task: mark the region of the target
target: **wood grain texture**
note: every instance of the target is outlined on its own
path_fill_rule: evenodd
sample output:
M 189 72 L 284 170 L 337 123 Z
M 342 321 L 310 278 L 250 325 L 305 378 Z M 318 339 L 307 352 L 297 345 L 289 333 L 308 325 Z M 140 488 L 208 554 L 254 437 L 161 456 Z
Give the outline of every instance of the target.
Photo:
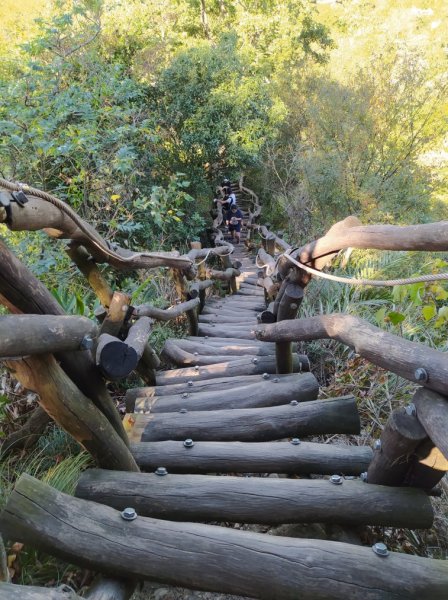
M 255 443 L 233 442 L 194 442 L 194 447 L 186 448 L 181 441 L 167 441 L 165 442 L 143 442 L 131 444 L 131 451 L 138 465 L 145 470 L 154 470 L 159 466 L 165 466 L 169 472 L 177 473 L 276 473 L 299 474 L 333 474 L 358 475 L 366 470 L 372 458 L 372 451 L 370 447 L 362 446 L 345 446 L 324 444 L 302 441 L 297 445 L 286 442 L 263 442 Z
M 428 436 L 444 455 L 447 460 L 448 458 L 448 401 L 446 397 L 426 389 L 419 389 L 414 396 L 412 401 L 416 408 L 417 414 L 417 418 L 425 430 Z
M 360 423 L 355 401 L 351 395 L 345 397 L 292 404 L 276 407 L 211 411 L 197 411 L 183 414 L 175 413 L 162 413 L 147 415 L 136 415 L 137 420 L 147 422 L 141 441 L 183 440 L 187 438 L 205 441 L 270 441 L 287 437 L 297 437 L 329 433 L 360 433 Z
M 75 496 L 110 506 L 120 511 L 131 505 L 139 515 L 179 521 L 226 521 L 246 523 L 280 524 L 285 523 L 334 523 L 353 526 L 370 525 L 416 528 L 428 528 L 432 526 L 434 516 L 430 498 L 421 490 L 406 488 L 369 485 L 361 481 L 343 481 L 342 485 L 333 485 L 330 480 L 284 479 L 234 477 L 219 477 L 207 475 L 169 475 L 162 476 L 152 473 L 131 473 L 91 469 L 81 474 Z
M 157 580 L 169 584 L 271 600 L 357 600 L 445 600 L 448 587 L 448 570 L 445 561 L 394 553 L 385 558 L 375 555 L 371 549 L 338 542 L 285 538 L 201 524 L 169 522 L 141 516 L 134 521 L 124 521 L 115 509 L 65 495 L 24 474 L 20 479 L 0 519 L 0 529 L 7 536 L 57 555 L 67 561 L 115 576 L 123 576 Z

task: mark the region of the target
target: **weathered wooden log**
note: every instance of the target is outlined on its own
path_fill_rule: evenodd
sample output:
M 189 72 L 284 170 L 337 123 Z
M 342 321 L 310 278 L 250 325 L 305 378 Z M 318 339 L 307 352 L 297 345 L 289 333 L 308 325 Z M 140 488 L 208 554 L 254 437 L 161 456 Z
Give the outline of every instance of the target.
M 317 381 L 312 373 L 299 373 L 277 381 L 277 377 L 244 386 L 227 389 L 223 391 L 209 391 L 201 393 L 185 393 L 169 396 L 146 398 L 136 398 L 134 412 L 178 412 L 183 409 L 191 411 L 218 410 L 236 408 L 257 408 L 265 406 L 273 406 L 285 404 L 293 400 L 300 402 L 313 400 L 317 398 L 319 386 Z
M 64 315 L 64 311 L 45 287 L 9 250 L 5 244 L 0 239 L 0 301 L 14 314 L 21 313 Z M 82 352 L 63 352 L 57 353 L 56 357 L 60 362 L 63 369 L 75 384 L 104 414 L 125 443 L 127 443 L 127 437 L 123 427 L 121 418 L 89 351 Z
M 214 282 L 211 280 L 203 280 L 201 281 L 197 281 L 189 282 L 188 289 L 188 295 L 189 299 L 199 298 L 201 292 L 213 286 Z
M 97 464 L 109 469 L 113 468 L 138 471 L 138 467 L 124 442 L 115 431 L 104 415 L 81 392 L 64 372 L 52 355 L 36 355 L 17 361 L 10 361 L 8 366 L 14 369 L 17 377 L 23 385 L 39 394 L 39 403 L 55 421 L 88 451 L 92 454 Z
M 8 566 L 8 558 L 6 553 L 6 549 L 4 545 L 3 539 L 0 533 L 0 586 L 2 582 L 10 582 L 10 574 Z
M 255 356 L 268 355 L 273 355 L 275 352 L 275 345 L 271 343 L 258 342 L 256 339 L 252 342 L 241 340 L 235 340 L 231 338 L 211 338 L 207 339 L 201 338 L 195 338 L 193 339 L 180 339 L 170 340 L 179 348 L 189 353 L 209 356 L 220 355 L 251 355 Z
M 328 262 L 328 256 L 336 253 L 343 248 L 363 248 L 385 250 L 409 250 L 446 251 L 448 247 L 448 222 L 442 222 L 409 226 L 377 225 L 361 226 L 360 222 L 354 217 L 350 217 L 334 225 L 325 236 L 304 246 L 292 254 L 293 257 L 297 256 L 300 261 L 311 265 L 318 269 Z M 319 261 L 317 257 L 325 257 Z
M 82 600 L 81 596 L 77 595 L 69 587 L 60 586 L 64 589 L 32 586 L 26 586 L 7 583 L 0 583 L 0 600 Z
M 417 418 L 425 430 L 428 436 L 441 451 L 448 460 L 448 438 L 447 434 L 448 428 L 448 401 L 446 397 L 425 389 L 419 389 L 413 397 L 412 402 L 415 406 Z
M 275 473 L 298 474 L 332 474 L 357 475 L 366 471 L 372 457 L 371 447 L 322 444 L 301 441 L 299 444 L 287 442 L 264 442 L 255 443 L 233 442 L 197 442 L 193 440 L 193 446 L 185 446 L 183 441 L 151 442 L 143 442 L 131 444 L 131 450 L 138 465 L 144 470 L 151 471 L 162 465 L 172 473 Z
M 200 336 L 207 336 L 212 337 L 214 336 L 222 338 L 229 337 L 238 337 L 241 339 L 252 340 L 256 339 L 255 336 L 254 326 L 250 331 L 250 326 L 240 326 L 234 325 L 230 326 L 200 323 L 198 332 Z
M 193 298 L 193 299 L 180 303 L 167 309 L 160 309 L 148 304 L 138 305 L 134 310 L 134 315 L 138 317 L 146 316 L 161 321 L 168 321 L 177 318 L 188 311 L 196 308 L 200 303 L 199 298 Z
M 380 443 L 378 444 L 372 461 L 367 472 L 367 479 L 369 483 L 396 486 L 403 484 L 412 461 L 413 455 L 418 445 L 427 438 L 426 433 L 416 417 L 410 411 L 406 412 L 403 408 L 393 410 L 381 435 Z
M 102 334 L 99 338 L 96 350 L 96 362 L 100 367 L 103 373 L 106 378 L 115 381 L 129 376 L 136 368 L 144 352 L 151 329 L 152 324 L 152 320 L 147 317 L 141 317 L 129 330 L 126 340 L 122 341 L 114 337 L 107 334 Z
M 233 308 L 224 304 L 221 306 L 205 306 L 201 314 L 201 316 L 213 315 L 226 316 L 232 317 L 236 316 L 251 319 L 257 319 L 258 310 L 250 308 L 249 309 Z
M 139 515 L 179 521 L 215 521 L 219 520 L 235 522 L 276 524 L 289 523 L 335 523 L 354 526 L 369 525 L 421 528 L 431 528 L 434 516 L 430 499 L 423 491 L 414 489 L 367 485 L 361 481 L 345 481 L 340 477 L 341 485 L 333 485 L 330 480 L 283 479 L 227 477 L 216 477 L 205 475 L 169 475 L 162 477 L 156 474 L 140 473 L 131 473 L 90 469 L 82 474 L 75 491 L 76 496 L 121 510 L 129 506 L 133 506 Z
M 124 521 L 118 512 L 109 507 L 65 495 L 28 476 L 22 476 L 14 491 L 0 520 L 1 531 L 17 540 L 63 557 L 67 561 L 116 576 L 152 579 L 171 584 L 254 597 L 268 600 L 329 600 L 366 600 L 368 593 L 371 600 L 419 600 L 426 598 L 445 600 L 448 583 L 448 572 L 444 561 L 394 553 L 386 557 L 377 556 L 371 549 L 338 542 L 284 538 L 202 524 L 180 523 L 140 517 L 133 521 Z
M 218 246 L 211 248 L 193 248 L 193 241 L 191 244 L 192 248 L 187 254 L 191 261 L 206 259 L 209 255 L 213 255 L 221 257 L 225 256 L 229 256 L 232 252 L 233 248 L 232 244 L 220 246 Z
M 372 456 L 372 450 L 368 447 L 330 445 L 307 442 L 264 442 L 255 443 L 233 442 L 195 442 L 190 446 L 182 441 L 146 442 L 131 444 L 132 452 L 139 466 L 148 471 L 154 470 L 161 465 L 165 466 L 169 472 L 180 473 L 208 473 L 212 472 L 229 473 L 264 473 L 268 472 L 294 474 L 331 474 L 358 475 L 366 470 Z
M 61 239 L 71 239 L 82 245 L 90 252 L 97 262 L 106 262 L 118 269 L 130 270 L 135 269 L 145 269 L 163 266 L 181 269 L 189 269 L 193 263 L 187 256 L 181 257 L 178 252 L 135 252 L 122 248 L 111 249 L 108 244 L 91 225 L 84 221 L 66 204 L 57 200 L 61 208 L 50 202 L 41 199 L 27 192 L 28 201 L 23 207 L 11 202 L 11 212 L 6 225 L 13 231 L 34 231 L 42 229 L 50 236 Z
M 84 247 L 73 241 L 68 244 L 66 250 L 67 254 L 76 265 L 80 271 L 85 277 L 103 307 L 109 308 L 110 303 L 113 295 L 113 291 L 105 278 L 99 269 L 96 263 Z
M 276 322 L 276 317 L 272 311 L 268 309 L 263 311 L 260 314 L 260 322 L 264 324 L 271 324 Z
M 209 301 L 208 304 L 211 307 L 224 307 L 224 306 L 232 308 L 239 308 L 247 310 L 263 308 L 265 307 L 264 302 L 260 299 L 248 297 L 240 297 L 236 295 L 225 299 L 221 299 L 218 301 Z
M 122 329 L 129 309 L 131 299 L 130 295 L 120 292 L 114 292 L 108 308 L 107 313 L 101 324 L 100 334 L 105 334 L 117 337 Z
M 156 373 L 156 381 L 159 386 L 168 384 L 183 383 L 190 381 L 194 381 L 226 377 L 230 377 L 244 375 L 252 375 L 276 372 L 276 362 L 274 358 L 269 356 L 262 356 L 258 357 L 239 357 L 235 360 L 219 363 L 190 367 L 181 368 L 174 370 Z M 302 366 L 299 355 L 294 355 L 293 360 L 293 372 L 301 372 Z M 309 366 L 308 359 L 304 366 Z
M 242 324 L 246 323 L 252 325 L 256 325 L 257 323 L 256 314 L 254 313 L 252 317 L 243 316 L 239 316 L 239 312 L 235 312 L 235 313 L 231 315 L 227 314 L 222 314 L 216 313 L 212 314 L 200 315 L 199 320 L 200 323 L 218 323 L 222 325 L 227 325 L 225 324 L 234 325 Z
M 255 288 L 251 289 L 240 286 L 240 288 L 237 293 L 236 296 L 237 297 L 241 296 L 246 297 L 246 296 L 262 298 L 264 299 L 264 291 L 259 288 Z
M 230 281 L 234 278 L 240 275 L 240 271 L 232 267 L 229 267 L 223 271 L 215 270 L 212 269 L 207 271 L 207 278 L 214 280 L 226 281 Z
M 85 349 L 84 343 L 87 339 L 89 344 L 93 344 L 93 340 L 97 334 L 97 325 L 92 321 L 84 317 L 72 316 L 37 315 L 9 315 L 0 317 L 0 357 L 20 356 L 34 354 Z
M 266 378 L 262 376 L 257 375 L 234 377 L 226 377 L 208 380 L 190 381 L 186 383 L 158 386 L 152 386 L 128 389 L 125 394 L 126 408 L 128 412 L 133 412 L 133 406 L 137 398 L 145 398 L 168 396 L 185 393 L 200 393 L 204 391 L 228 390 L 235 387 L 239 387 L 261 381 L 269 380 L 272 376 L 268 374 Z M 278 376 L 279 380 L 284 376 Z
M 27 448 L 33 445 L 37 441 L 48 425 L 52 420 L 42 407 L 37 406 L 27 418 L 23 426 L 17 431 L 10 434 L 2 443 L 0 441 L 0 453 L 3 457 L 9 452 L 15 449 L 23 448 Z
M 270 253 L 266 252 L 263 248 L 259 248 L 258 252 L 257 257 L 256 263 L 259 268 L 264 268 L 266 276 L 270 276 L 275 272 L 276 261 Z
M 172 269 L 172 275 L 175 286 L 178 299 L 182 302 L 186 302 L 188 299 L 188 287 L 183 273 L 176 269 Z M 196 308 L 200 303 L 199 298 L 195 299 L 197 303 L 196 306 L 189 308 L 185 311 L 188 323 L 190 335 L 198 335 L 198 316 Z
M 131 441 L 153 441 L 195 439 L 199 441 L 268 441 L 290 437 L 337 433 L 359 433 L 360 425 L 356 404 L 352 396 L 297 403 L 275 407 L 210 411 L 196 411 L 188 413 L 162 413 L 146 415 L 136 415 L 136 419 L 142 424 L 147 422 L 141 440 L 135 440 L 134 435 Z
M 265 341 L 307 341 L 326 338 L 335 339 L 355 349 L 356 352 L 373 363 L 419 384 L 442 394 L 446 393 L 448 382 L 448 354 L 439 351 L 418 343 L 409 341 L 372 325 L 365 320 L 349 315 L 333 314 L 278 323 L 261 327 L 257 333 L 257 338 Z

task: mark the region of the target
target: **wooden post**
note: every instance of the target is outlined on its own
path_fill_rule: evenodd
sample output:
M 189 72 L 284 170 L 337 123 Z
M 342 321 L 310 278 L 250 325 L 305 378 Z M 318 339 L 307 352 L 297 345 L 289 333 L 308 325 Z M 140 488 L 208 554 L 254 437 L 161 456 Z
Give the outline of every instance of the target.
M 122 329 L 129 309 L 131 296 L 122 292 L 114 292 L 105 317 L 101 324 L 100 334 L 106 334 L 117 337 Z
M 406 477 L 405 484 L 411 486 L 423 489 L 429 493 L 441 481 L 448 469 L 448 461 L 437 447 L 435 447 L 432 441 L 428 439 L 420 444 L 417 448 Z
M 176 269 L 172 269 L 172 274 L 175 285 L 177 295 L 180 302 L 184 302 L 188 300 L 188 290 L 182 272 Z M 190 335 L 197 336 L 198 334 L 198 316 L 196 311 L 194 308 L 186 311 L 186 314 L 189 325 L 189 331 Z
M 13 313 L 23 313 L 62 315 L 65 313 L 55 299 L 45 287 L 15 256 L 0 239 L 0 301 Z M 127 443 L 127 437 L 120 417 L 89 351 L 77 352 L 57 352 L 56 357 L 60 362 L 63 369 L 83 394 L 89 398 L 104 414 L 125 443 Z
M 292 274 L 290 274 L 285 281 L 288 282 L 283 286 L 283 292 L 279 301 L 277 310 L 276 321 L 291 320 L 295 319 L 304 294 L 303 289 L 299 284 L 295 282 Z M 293 360 L 291 342 L 276 342 L 276 350 L 277 372 L 282 374 L 287 373 L 291 373 L 293 368 Z
M 377 600 L 445 600 L 448 587 L 448 572 L 445 561 L 392 552 L 386 557 L 377 556 L 371 548 L 331 541 L 285 538 L 196 523 L 179 523 L 143 517 L 124 522 L 119 512 L 111 508 L 66 495 L 27 475 L 22 475 L 0 519 L 0 529 L 9 537 L 60 556 L 70 563 L 80 564 L 94 570 L 119 576 L 143 579 L 152 579 L 174 585 L 270 600 L 276 598 L 284 600 L 348 600 L 365 600 L 368 596 Z
M 67 376 L 58 364 L 52 355 L 39 355 L 28 357 L 19 361 L 9 361 L 8 366 L 13 369 L 15 375 L 23 385 L 39 394 L 39 403 L 53 419 L 88 451 L 92 454 L 98 464 L 105 468 L 138 471 L 138 467 L 124 442 L 118 435 L 106 418 L 82 393 Z
M 207 280 L 206 270 L 206 266 L 203 258 L 197 268 L 198 270 L 198 276 L 200 280 Z M 199 312 L 203 312 L 202 311 L 205 305 L 206 292 L 205 289 L 199 288 L 199 295 L 200 303 Z M 192 250 L 199 250 L 203 247 L 200 242 L 190 242 L 190 246 Z
M 76 242 L 72 241 L 67 245 L 66 252 L 87 280 L 102 306 L 109 308 L 112 299 L 113 292 L 106 279 L 101 272 L 93 259 L 83 246 L 81 246 Z
M 407 412 L 402 408 L 393 410 L 381 435 L 380 442 L 375 450 L 373 459 L 367 472 L 367 481 L 370 483 L 395 486 L 403 485 L 415 451 L 417 447 L 428 436 L 411 410 Z

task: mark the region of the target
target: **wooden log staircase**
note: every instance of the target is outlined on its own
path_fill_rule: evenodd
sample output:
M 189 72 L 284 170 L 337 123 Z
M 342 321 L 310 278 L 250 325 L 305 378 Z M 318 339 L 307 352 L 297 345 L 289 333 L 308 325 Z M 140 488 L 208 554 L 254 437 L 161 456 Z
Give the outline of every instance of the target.
M 146 320 L 138 329 L 125 322 L 130 298 L 106 292 L 102 278 L 95 279 L 106 301 L 99 329 L 80 320 L 79 328 L 52 305 L 46 294 L 23 270 L 14 295 L 0 278 L 0 292 L 17 311 L 59 314 L 44 319 L 67 319 L 67 336 L 59 330 L 46 337 L 46 348 L 15 370 L 38 388 L 43 408 L 96 456 L 99 467 L 83 472 L 73 498 L 23 474 L 0 517 L 0 533 L 9 540 L 20 541 L 102 574 L 102 578 L 89 592 L 87 598 L 117 600 L 129 598 L 136 580 L 148 579 L 185 587 L 272 600 L 307 600 L 352 599 L 373 600 L 444 599 L 448 597 L 448 562 L 391 552 L 381 542 L 369 547 L 349 543 L 273 536 L 234 528 L 233 524 L 323 523 L 351 528 L 371 525 L 384 527 L 429 528 L 434 518 L 428 486 L 403 484 L 417 446 L 435 431 L 432 446 L 446 453 L 445 437 L 437 415 L 448 421 L 446 400 L 437 393 L 423 388 L 415 403 L 422 416 L 421 425 L 414 414 L 399 415 L 386 429 L 381 453 L 368 447 L 327 443 L 324 435 L 360 433 L 360 418 L 354 396 L 319 399 L 319 387 L 306 356 L 298 354 L 295 341 L 304 338 L 294 318 L 303 295 L 297 292 L 298 280 L 289 271 L 287 286 L 264 271 L 262 278 L 251 251 L 253 230 L 249 228 L 229 258 L 222 252 L 223 273 L 228 269 L 234 292 L 226 297 L 204 294 L 210 283 L 202 262 L 199 285 L 187 285 L 181 269 L 175 279 L 182 308 L 161 310 L 143 306 L 134 308 L 134 315 Z M 98 382 L 93 395 L 80 381 L 67 375 L 75 354 L 86 355 L 90 370 L 112 379 L 125 376 L 127 362 L 143 364 L 146 349 L 146 386 L 127 390 L 124 429 L 111 416 L 108 395 Z M 192 336 L 166 341 L 161 357 L 166 366 L 163 370 L 148 343 L 151 317 L 166 320 L 186 311 Z M 45 590 L 0 583 L 0 598 L 65 598 L 64 591 L 53 590 L 44 597 Z M 258 207 L 241 181 L 234 185 L 250 225 Z M 273 284 L 281 298 L 272 314 L 276 323 L 265 328 L 259 323 L 272 298 Z M 436 391 L 447 382 L 445 354 L 431 357 L 439 361 Z M 39 311 L 18 300 L 32 287 L 40 301 Z M 96 340 L 96 369 L 88 349 L 79 347 L 87 334 Z M 31 323 L 32 317 L 20 316 L 24 325 L 41 334 L 47 323 Z M 89 431 L 82 430 L 82 412 L 76 409 L 77 402 L 83 411 L 89 402 Z M 0 345 L 1 356 L 7 357 L 13 343 L 6 336 Z M 215 239 L 222 249 L 230 246 L 219 231 Z M 101 358 L 108 343 L 111 354 L 107 361 Z M 109 435 L 115 457 L 105 449 Z M 72 409 L 76 423 L 73 428 L 67 415 Z M 201 257 L 199 248 L 194 248 L 193 262 Z M 59 405 L 60 393 L 65 393 L 64 410 Z M 61 365 L 52 358 L 53 352 L 61 357 Z M 23 347 L 15 345 L 15 352 L 23 355 Z M 115 425 L 107 430 L 107 419 Z M 13 259 L 3 251 L 8 263 Z

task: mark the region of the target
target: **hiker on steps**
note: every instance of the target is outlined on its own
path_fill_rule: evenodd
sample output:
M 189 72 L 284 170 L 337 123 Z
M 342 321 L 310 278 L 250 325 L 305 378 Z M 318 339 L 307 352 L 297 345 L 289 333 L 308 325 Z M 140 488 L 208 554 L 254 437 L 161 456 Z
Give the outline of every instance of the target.
M 240 243 L 241 228 L 243 216 L 236 203 L 231 206 L 229 211 L 227 213 L 226 221 L 231 237 L 232 241 L 236 241 L 236 245 Z

